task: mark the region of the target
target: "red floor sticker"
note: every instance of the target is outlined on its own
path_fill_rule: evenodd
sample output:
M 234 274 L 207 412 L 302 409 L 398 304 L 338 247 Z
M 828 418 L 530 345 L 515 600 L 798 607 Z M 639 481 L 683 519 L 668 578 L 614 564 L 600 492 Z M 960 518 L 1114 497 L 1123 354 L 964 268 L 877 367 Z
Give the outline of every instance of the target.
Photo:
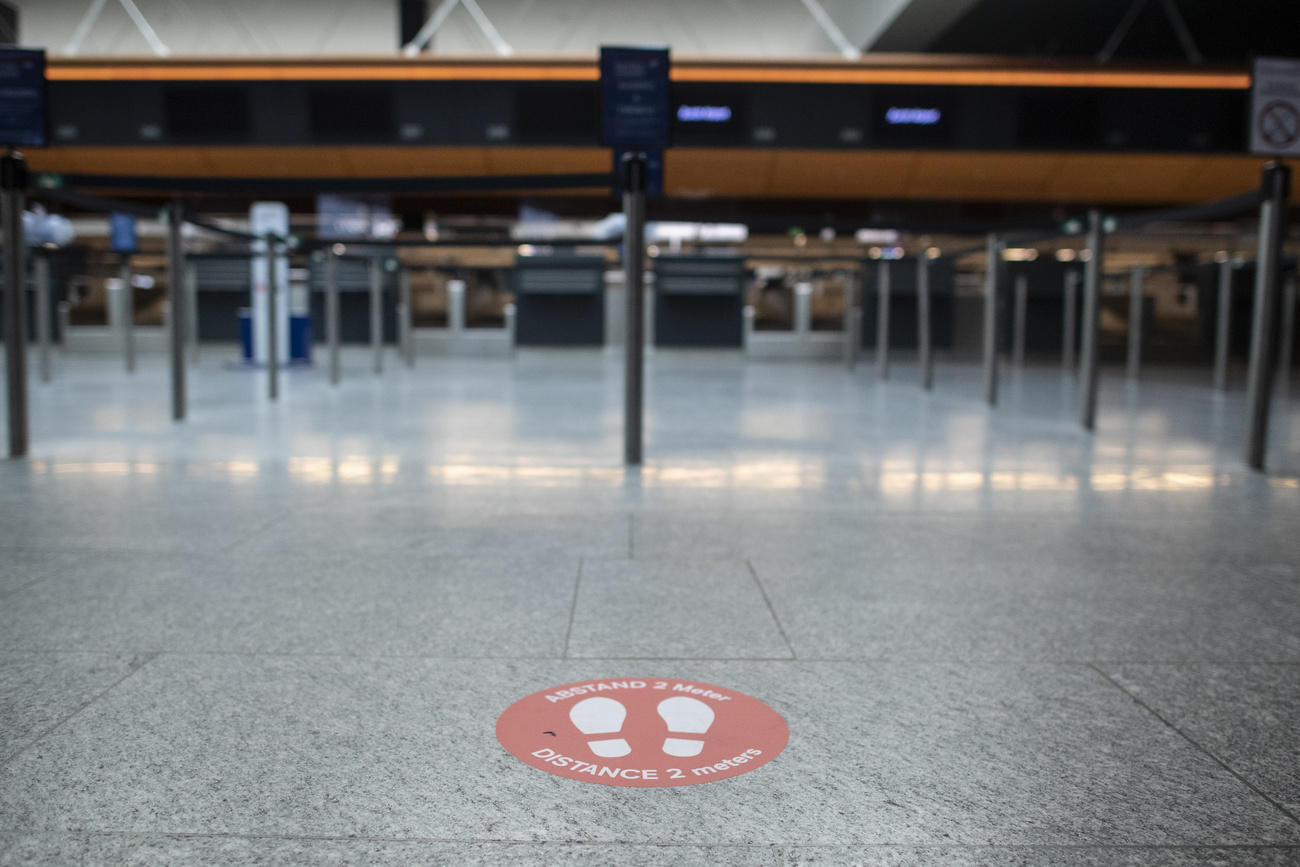
M 786 746 L 790 733 L 784 719 L 768 705 L 743 693 L 704 683 L 652 678 L 618 678 L 575 682 L 543 690 L 516 701 L 499 716 L 496 729 L 498 739 L 508 752 L 529 765 L 568 779 L 618 786 L 647 787 L 680 786 L 719 780 L 749 772 L 774 759 Z

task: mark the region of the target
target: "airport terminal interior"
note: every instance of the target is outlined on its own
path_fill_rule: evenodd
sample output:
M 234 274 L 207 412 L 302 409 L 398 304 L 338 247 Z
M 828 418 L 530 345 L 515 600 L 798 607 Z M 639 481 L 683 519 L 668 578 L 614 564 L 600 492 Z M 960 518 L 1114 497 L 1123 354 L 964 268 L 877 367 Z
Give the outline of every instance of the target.
M 6 0 L 0 3 L 0 186 L 5 458 L 0 459 L 0 864 L 1171 864 L 1300 864 L 1300 359 L 1295 359 L 1300 135 L 1300 8 L 1190 0 L 700 0 L 690 4 L 548 0 Z

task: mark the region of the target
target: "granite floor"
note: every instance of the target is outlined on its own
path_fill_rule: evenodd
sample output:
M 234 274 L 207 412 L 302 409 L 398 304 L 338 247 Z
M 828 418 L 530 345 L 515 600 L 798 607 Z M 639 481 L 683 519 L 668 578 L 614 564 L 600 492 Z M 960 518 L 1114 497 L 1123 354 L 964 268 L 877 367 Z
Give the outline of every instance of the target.
M 0 863 L 1198 864 L 1300 863 L 1300 401 L 1278 395 L 1267 474 L 1249 473 L 1240 462 L 1243 394 L 1211 391 L 1208 370 L 1152 368 L 1137 386 L 1106 370 L 1096 434 L 1078 430 L 1074 382 L 1049 362 L 1004 372 L 1000 407 L 984 407 L 978 367 L 945 360 L 928 395 L 905 357 L 882 384 L 870 364 L 746 363 L 730 353 L 653 353 L 649 359 L 645 465 L 622 467 L 620 358 L 600 351 L 521 352 L 514 360 L 427 359 L 374 376 L 365 352 L 345 354 L 344 383 L 332 389 L 319 368 L 287 371 L 278 404 L 266 401 L 264 376 L 229 364 L 230 351 L 209 347 L 192 375 L 190 420 L 172 424 L 164 359 L 145 355 L 132 377 L 111 356 L 58 358 L 52 384 L 32 386 L 32 457 L 0 465 Z M 677 678 L 725 686 L 765 701 L 788 721 L 789 745 L 775 760 L 741 776 L 687 787 L 623 788 L 568 780 L 524 765 L 496 742 L 495 720 L 515 700 L 557 684 L 614 677 Z

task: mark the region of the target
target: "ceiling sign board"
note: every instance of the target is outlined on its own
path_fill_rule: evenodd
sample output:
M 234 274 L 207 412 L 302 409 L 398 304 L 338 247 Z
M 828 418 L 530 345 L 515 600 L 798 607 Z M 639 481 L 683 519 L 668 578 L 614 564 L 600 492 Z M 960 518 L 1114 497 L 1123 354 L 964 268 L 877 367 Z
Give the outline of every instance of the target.
M 46 146 L 47 111 L 46 103 L 45 54 L 41 49 L 0 48 L 0 145 L 22 148 L 40 148 Z
M 1300 60 L 1276 58 L 1255 58 L 1251 82 L 1250 150 L 1253 154 L 1276 156 L 1300 156 Z
M 669 117 L 669 49 L 616 47 L 605 46 L 600 49 L 600 66 L 602 101 L 602 144 L 607 147 L 635 149 L 662 149 L 668 145 Z
M 612 786 L 641 787 L 681 786 L 716 781 L 752 771 L 774 759 L 786 746 L 790 732 L 782 716 L 760 700 L 730 689 L 692 681 L 652 678 L 613 678 L 575 682 L 542 690 L 513 703 L 498 719 L 496 733 L 502 747 L 526 764 L 564 778 Z

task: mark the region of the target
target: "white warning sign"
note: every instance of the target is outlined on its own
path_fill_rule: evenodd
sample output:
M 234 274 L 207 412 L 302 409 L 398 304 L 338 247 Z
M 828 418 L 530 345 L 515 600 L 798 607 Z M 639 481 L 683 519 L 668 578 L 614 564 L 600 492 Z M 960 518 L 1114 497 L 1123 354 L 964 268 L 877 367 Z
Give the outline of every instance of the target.
M 1254 62 L 1251 82 L 1250 149 L 1253 154 L 1276 156 L 1300 156 L 1300 60 L 1276 58 L 1257 58 Z

